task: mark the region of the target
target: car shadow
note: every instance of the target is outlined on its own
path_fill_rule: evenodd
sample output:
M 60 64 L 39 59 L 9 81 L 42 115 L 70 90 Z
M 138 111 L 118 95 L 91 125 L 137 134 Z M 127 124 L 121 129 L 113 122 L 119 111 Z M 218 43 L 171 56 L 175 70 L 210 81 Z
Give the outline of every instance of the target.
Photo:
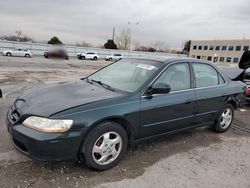
M 186 152 L 197 147 L 206 147 L 214 143 L 218 143 L 222 142 L 219 135 L 215 133 L 208 128 L 198 128 L 200 129 L 191 130 L 163 137 L 159 139 L 150 140 L 133 147 L 129 149 L 124 159 L 115 167 L 109 170 L 101 172 L 95 171 L 88 168 L 82 163 L 77 163 L 72 161 L 53 163 L 40 163 L 32 161 L 20 163 L 15 165 L 8 166 L 4 171 L 0 172 L 0 180 L 3 172 L 5 173 L 5 179 L 10 181 L 13 186 L 17 183 L 20 183 L 17 185 L 24 185 L 30 184 L 36 187 L 45 187 L 53 185 L 64 187 L 75 185 L 83 185 L 87 187 L 91 187 L 100 183 L 119 181 L 125 179 L 138 177 L 144 173 L 146 169 L 162 159 L 179 153 Z M 15 173 L 15 179 L 12 178 L 13 170 Z M 22 181 L 26 179 L 26 183 Z

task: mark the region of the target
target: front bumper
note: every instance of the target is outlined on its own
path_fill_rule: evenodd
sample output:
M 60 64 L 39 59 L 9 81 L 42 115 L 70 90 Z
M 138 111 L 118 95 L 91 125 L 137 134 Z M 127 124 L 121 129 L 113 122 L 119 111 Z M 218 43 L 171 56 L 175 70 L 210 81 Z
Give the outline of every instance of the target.
M 24 126 L 20 124 L 13 125 L 7 117 L 7 126 L 10 136 L 12 143 L 15 147 L 17 149 L 29 157 L 34 160 L 43 162 L 58 161 L 62 161 L 66 160 L 77 159 L 79 150 L 83 137 L 86 133 L 86 129 L 75 131 L 70 131 L 63 133 L 46 133 L 35 130 Z

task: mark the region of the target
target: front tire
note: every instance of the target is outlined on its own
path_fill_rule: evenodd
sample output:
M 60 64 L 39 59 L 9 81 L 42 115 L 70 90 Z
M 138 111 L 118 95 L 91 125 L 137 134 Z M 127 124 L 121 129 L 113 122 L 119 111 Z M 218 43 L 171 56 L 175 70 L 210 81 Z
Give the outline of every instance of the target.
M 234 118 L 234 107 L 230 104 L 226 104 L 223 108 L 219 114 L 217 119 L 216 122 L 216 123 L 213 127 L 214 131 L 219 133 L 223 133 L 227 131 L 231 126 Z
M 105 170 L 109 169 L 113 167 L 122 159 L 125 154 L 127 150 L 128 141 L 126 132 L 123 127 L 118 124 L 114 122 L 106 122 L 99 125 L 90 132 L 87 136 L 83 145 L 82 152 L 80 153 L 84 155 L 85 162 L 88 167 L 98 170 Z
M 7 51 L 6 56 L 12 56 L 12 55 L 9 51 L 8 53 Z
M 92 59 L 94 60 L 97 60 L 98 58 L 96 56 Z

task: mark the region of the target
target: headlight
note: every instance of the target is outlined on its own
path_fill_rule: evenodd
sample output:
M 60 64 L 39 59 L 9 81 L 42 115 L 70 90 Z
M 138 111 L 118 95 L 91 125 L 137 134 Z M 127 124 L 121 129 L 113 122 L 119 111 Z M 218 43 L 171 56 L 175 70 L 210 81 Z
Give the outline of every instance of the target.
M 45 118 L 33 116 L 29 117 L 23 122 L 23 125 L 40 131 L 45 132 L 64 132 L 68 130 L 69 130 L 73 123 L 73 120 L 56 120 Z

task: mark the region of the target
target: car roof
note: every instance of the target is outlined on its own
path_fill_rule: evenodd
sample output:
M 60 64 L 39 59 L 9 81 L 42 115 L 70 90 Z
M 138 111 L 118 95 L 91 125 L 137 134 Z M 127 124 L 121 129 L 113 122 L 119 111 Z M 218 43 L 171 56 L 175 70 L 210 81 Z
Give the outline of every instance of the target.
M 162 63 L 167 64 L 173 61 L 191 61 L 191 60 L 195 62 L 200 62 L 212 64 L 210 62 L 203 60 L 196 59 L 194 58 L 190 58 L 182 56 L 152 56 L 148 57 L 131 57 L 131 58 L 129 57 L 124 59 L 131 59 L 146 60 L 157 61 Z

